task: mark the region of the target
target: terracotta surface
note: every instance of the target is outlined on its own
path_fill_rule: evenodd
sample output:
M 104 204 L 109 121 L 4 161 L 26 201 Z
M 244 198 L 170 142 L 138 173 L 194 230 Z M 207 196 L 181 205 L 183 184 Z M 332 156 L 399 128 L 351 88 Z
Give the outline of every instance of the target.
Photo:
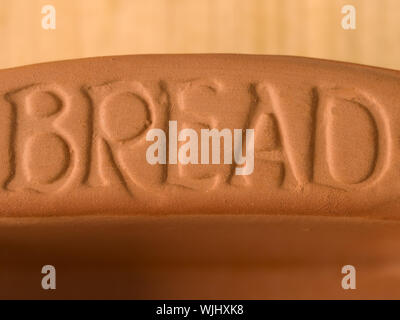
M 2 297 L 99 298 L 392 298 L 400 297 L 398 197 L 399 181 L 399 72 L 335 62 L 290 57 L 223 55 L 111 57 L 52 63 L 0 71 L 0 129 L 0 177 L 3 184 L 0 194 L 0 284 Z M 150 144 L 145 138 L 147 131 L 156 127 L 167 131 L 168 120 L 177 120 L 179 128 L 255 129 L 255 168 L 252 174 L 245 176 L 234 175 L 235 165 L 150 165 L 146 160 L 146 151 Z M 51 263 L 57 267 L 57 291 L 49 292 L 40 289 L 41 267 Z M 355 265 L 358 277 L 357 291 L 344 291 L 341 287 L 341 267 L 347 264 Z

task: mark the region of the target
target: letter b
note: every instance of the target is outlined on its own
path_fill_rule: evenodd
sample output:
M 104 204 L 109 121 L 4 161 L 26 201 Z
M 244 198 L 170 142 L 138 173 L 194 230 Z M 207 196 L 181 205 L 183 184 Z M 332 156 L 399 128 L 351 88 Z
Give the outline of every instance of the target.
M 58 123 L 59 119 L 67 105 L 68 98 L 58 86 L 40 84 L 7 94 L 6 99 L 12 104 L 12 119 L 10 144 L 11 158 L 11 173 L 5 184 L 6 189 L 13 191 L 24 190 L 33 190 L 37 192 L 44 193 L 56 191 L 66 184 L 75 163 L 72 150 L 72 144 L 67 134 Z

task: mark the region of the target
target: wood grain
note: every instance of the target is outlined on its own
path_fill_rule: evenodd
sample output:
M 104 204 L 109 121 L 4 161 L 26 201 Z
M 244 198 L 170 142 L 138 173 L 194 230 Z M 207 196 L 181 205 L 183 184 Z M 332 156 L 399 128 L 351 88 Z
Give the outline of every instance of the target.
M 0 0 L 0 35 L 1 39 L 0 68 L 4 68 L 41 62 L 95 56 L 148 53 L 240 53 L 296 55 L 332 59 L 399 69 L 400 62 L 398 58 L 400 25 L 397 13 L 400 8 L 400 2 L 396 0 L 334 0 L 330 1 L 312 0 L 201 0 L 84 0 Z M 55 5 L 57 12 L 57 29 L 51 32 L 41 29 L 41 7 L 46 4 Z M 342 30 L 340 23 L 342 16 L 341 7 L 346 4 L 354 4 L 357 9 L 357 30 Z

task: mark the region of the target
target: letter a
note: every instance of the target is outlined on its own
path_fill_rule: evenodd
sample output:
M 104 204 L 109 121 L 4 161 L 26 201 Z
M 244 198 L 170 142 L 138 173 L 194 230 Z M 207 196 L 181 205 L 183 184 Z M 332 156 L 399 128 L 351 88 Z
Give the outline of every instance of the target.
M 354 266 L 350 265 L 344 265 L 342 269 L 342 274 L 346 274 L 347 275 L 343 277 L 341 285 L 344 290 L 352 289 L 356 289 L 356 270 Z
M 356 10 L 354 6 L 352 5 L 344 5 L 341 10 L 342 14 L 346 14 L 342 19 L 341 24 L 343 29 L 346 30 L 352 29 L 352 30 L 356 29 Z
M 42 279 L 41 285 L 44 290 L 50 290 L 48 289 L 55 290 L 56 288 L 56 270 L 54 266 L 50 265 L 44 265 L 41 272 L 42 274 L 46 274 Z
M 53 29 L 51 30 L 55 30 L 56 28 L 56 10 L 54 6 L 50 5 L 46 5 L 42 7 L 41 13 L 46 15 L 42 18 L 42 28 L 46 30 Z

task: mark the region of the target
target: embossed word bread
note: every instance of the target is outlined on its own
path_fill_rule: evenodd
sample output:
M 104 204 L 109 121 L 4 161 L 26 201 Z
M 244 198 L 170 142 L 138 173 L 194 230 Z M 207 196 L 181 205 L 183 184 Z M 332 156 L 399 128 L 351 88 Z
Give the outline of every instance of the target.
M 397 219 L 400 200 L 400 72 L 342 63 L 290 57 L 226 55 L 155 55 L 98 58 L 42 64 L 0 71 L 0 182 L 0 215 L 5 216 L 58 216 L 111 214 L 126 215 L 186 214 L 246 214 L 372 217 L 382 219 Z

